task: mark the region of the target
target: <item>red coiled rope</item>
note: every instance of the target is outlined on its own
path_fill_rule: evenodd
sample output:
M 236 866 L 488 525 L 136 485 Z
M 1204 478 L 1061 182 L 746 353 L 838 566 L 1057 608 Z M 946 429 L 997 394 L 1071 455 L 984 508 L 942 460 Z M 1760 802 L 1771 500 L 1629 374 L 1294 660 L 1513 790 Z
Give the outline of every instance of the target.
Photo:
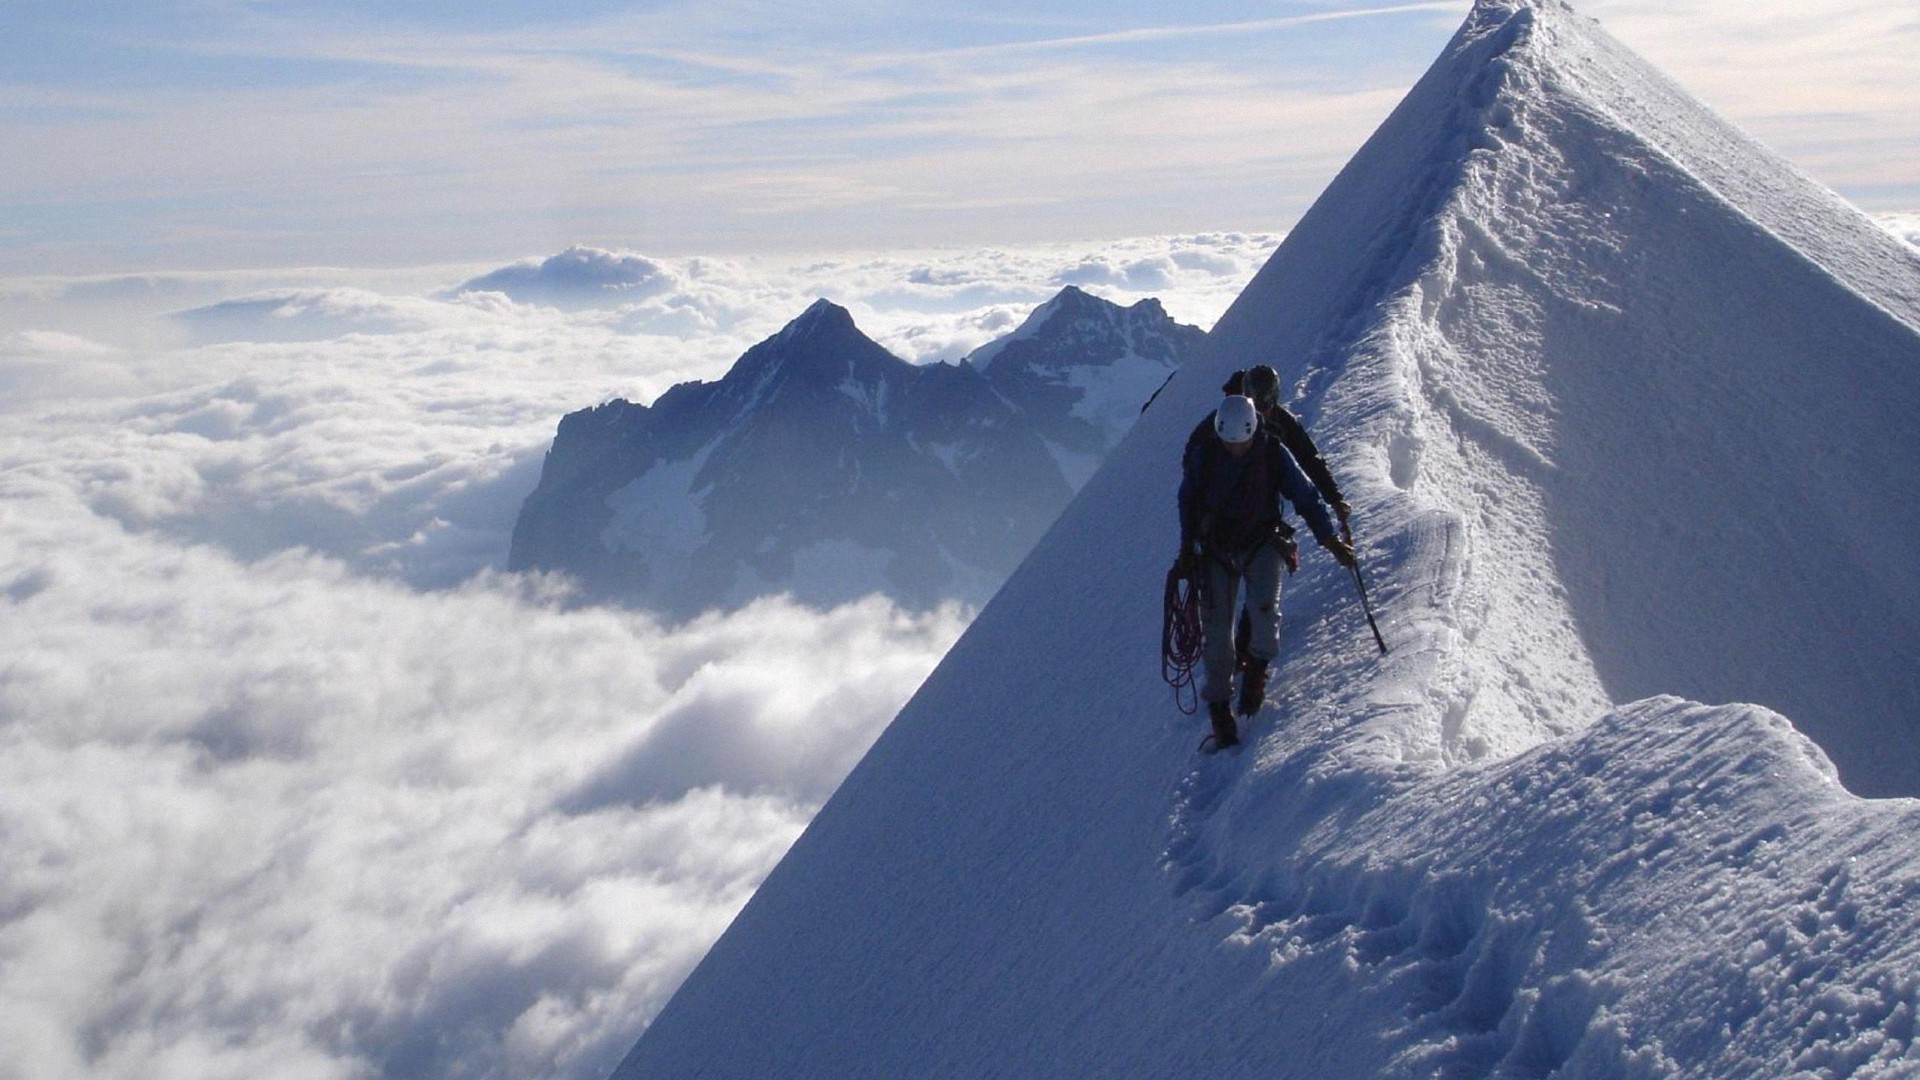
M 1198 701 L 1195 674 L 1203 656 L 1202 595 L 1204 590 L 1202 573 L 1195 560 L 1181 558 L 1176 560 L 1166 577 L 1163 610 L 1163 631 L 1162 646 L 1163 678 L 1173 689 L 1176 705 L 1183 714 L 1192 715 L 1197 711 Z

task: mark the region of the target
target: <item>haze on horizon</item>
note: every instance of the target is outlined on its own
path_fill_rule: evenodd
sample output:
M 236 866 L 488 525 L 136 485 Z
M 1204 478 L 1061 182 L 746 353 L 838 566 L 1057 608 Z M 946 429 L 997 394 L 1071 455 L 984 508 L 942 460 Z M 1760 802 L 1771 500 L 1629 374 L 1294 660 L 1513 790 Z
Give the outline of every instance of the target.
M 1362 3 L 1208 1 L 1173 19 L 1155 5 L 1073 3 L 1043 10 L 995 0 L 937 13 L 916 5 L 571 2 L 530 13 L 514 5 L 147 0 L 118 5 L 12 5 L 0 51 L 0 138 L 11 150 L 0 170 L 0 276 L 333 265 L 369 267 L 503 260 L 584 243 L 670 255 L 1014 243 L 1229 229 L 1271 231 L 1291 224 L 1420 72 L 1466 11 L 1464 0 Z M 1920 18 L 1898 0 L 1743 3 L 1598 0 L 1579 9 L 1790 160 L 1870 212 L 1920 208 Z

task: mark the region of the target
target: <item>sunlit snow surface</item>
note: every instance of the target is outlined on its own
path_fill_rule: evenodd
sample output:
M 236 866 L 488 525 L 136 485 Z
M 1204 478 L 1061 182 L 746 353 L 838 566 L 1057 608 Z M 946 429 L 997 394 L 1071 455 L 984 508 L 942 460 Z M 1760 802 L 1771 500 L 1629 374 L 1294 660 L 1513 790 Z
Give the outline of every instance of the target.
M 567 252 L 488 279 L 489 266 L 378 272 L 307 270 L 0 281 L 0 1075 L 8 1078 L 603 1077 L 971 617 L 954 607 L 910 616 L 877 598 L 821 612 L 773 599 L 669 629 L 640 614 L 566 607 L 547 583 L 501 574 L 510 530 L 561 415 L 620 395 L 647 402 L 678 380 L 711 378 L 822 295 L 851 306 L 867 329 L 904 358 L 953 360 L 1010 328 L 1071 279 L 1122 303 L 1159 295 L 1178 318 L 1210 325 L 1271 251 L 1277 237 L 1223 234 L 1011 249 L 720 260 Z
M 1919 576 L 1920 254 L 1731 130 L 1562 4 L 1482 2 L 1444 55 L 1299 225 L 1215 330 L 1217 354 L 1174 381 L 870 751 L 636 1047 L 617 1076 L 1411 1077 L 1910 1076 L 1920 1071 L 1920 804 Z M 1289 587 L 1281 667 L 1243 751 L 1198 758 L 1199 725 L 1174 711 L 1158 668 L 1160 580 L 1176 546 L 1172 504 L 1180 444 L 1230 368 L 1273 361 L 1347 488 L 1390 655 L 1375 651 L 1347 576 L 1316 551 Z

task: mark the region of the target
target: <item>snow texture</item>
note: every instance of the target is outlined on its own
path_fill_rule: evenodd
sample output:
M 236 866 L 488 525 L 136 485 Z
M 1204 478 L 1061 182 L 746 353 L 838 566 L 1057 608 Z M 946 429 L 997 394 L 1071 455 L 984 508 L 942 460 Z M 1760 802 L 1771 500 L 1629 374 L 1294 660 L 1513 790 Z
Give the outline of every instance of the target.
M 1556 0 L 1482 0 L 1438 61 L 1323 195 L 1213 332 L 1214 352 L 1179 373 L 825 807 L 631 1053 L 615 1076 L 1884 1077 L 1920 1074 L 1920 803 L 1920 792 L 1919 527 L 1911 465 L 1920 444 L 1920 256 L 1744 137 Z M 1232 368 L 1273 362 L 1356 507 L 1356 532 L 1391 654 L 1375 652 L 1347 576 L 1317 551 L 1289 585 L 1281 667 L 1241 752 L 1196 758 L 1199 725 L 1174 711 L 1154 665 L 1180 443 Z

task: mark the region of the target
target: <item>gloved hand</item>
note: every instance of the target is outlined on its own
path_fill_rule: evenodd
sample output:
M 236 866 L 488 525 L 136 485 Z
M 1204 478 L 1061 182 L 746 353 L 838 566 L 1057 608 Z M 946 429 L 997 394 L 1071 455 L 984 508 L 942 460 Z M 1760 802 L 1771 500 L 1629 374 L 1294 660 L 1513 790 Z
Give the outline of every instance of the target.
M 1332 507 L 1340 526 L 1342 538 L 1348 545 L 1352 545 L 1352 536 L 1350 524 L 1351 506 L 1343 499 L 1337 499 L 1332 502 Z
M 1322 546 L 1345 568 L 1353 568 L 1356 562 L 1354 550 L 1350 544 L 1338 538 L 1332 538 Z
M 1297 573 L 1300 567 L 1299 551 L 1297 542 L 1290 538 L 1286 538 L 1279 541 L 1279 550 L 1289 575 Z

